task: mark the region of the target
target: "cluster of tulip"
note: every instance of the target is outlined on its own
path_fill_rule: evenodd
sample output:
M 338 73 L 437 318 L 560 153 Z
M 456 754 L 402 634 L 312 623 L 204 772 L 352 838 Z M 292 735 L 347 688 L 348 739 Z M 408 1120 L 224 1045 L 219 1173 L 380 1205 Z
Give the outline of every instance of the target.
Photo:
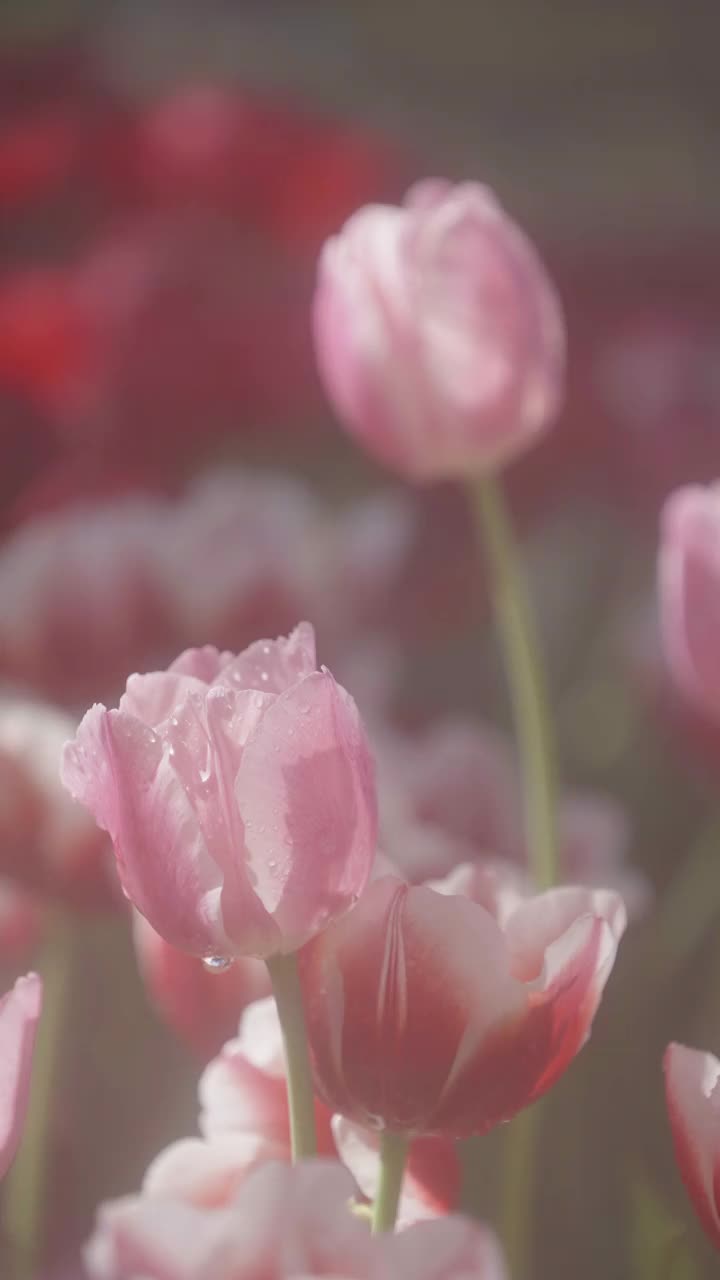
M 121 890 L 136 912 L 136 944 L 152 990 L 167 1016 L 211 1056 L 200 1083 L 201 1137 L 175 1143 L 152 1162 L 139 1195 L 102 1205 L 84 1260 L 92 1280 L 248 1280 L 257 1276 L 501 1280 L 508 1271 L 493 1232 L 456 1213 L 460 1175 L 456 1144 L 510 1120 L 554 1087 L 586 1042 L 628 918 L 646 908 L 650 890 L 640 874 L 624 864 L 624 821 L 608 800 L 590 794 L 557 798 L 542 665 L 499 472 L 542 437 L 558 413 L 564 385 L 565 335 L 559 300 L 531 244 L 484 187 L 431 181 L 412 188 L 402 207 L 372 206 L 359 210 L 322 251 L 314 309 L 314 341 L 321 379 L 341 422 L 372 456 L 412 483 L 449 479 L 465 483 L 486 551 L 517 731 L 518 761 L 499 736 L 453 720 L 422 738 L 385 725 L 383 680 L 352 663 L 353 616 L 338 617 L 333 594 L 343 579 L 356 585 L 354 604 L 383 636 L 383 614 L 415 537 L 406 508 L 378 507 L 354 515 L 375 536 L 373 573 L 356 526 L 283 491 L 285 523 L 276 536 L 245 534 L 236 487 L 219 483 L 178 502 L 120 505 L 107 550 L 83 565 L 99 609 L 81 624 L 97 633 L 98 681 L 114 693 L 128 636 L 112 636 L 116 611 L 101 591 L 108 563 L 119 555 L 127 619 L 153 609 L 137 664 L 184 650 L 162 669 L 131 675 L 115 709 L 93 704 L 76 730 L 69 711 L 44 724 L 40 705 L 12 699 L 0 712 L 0 763 L 19 813 L 0 815 L 14 832 L 27 885 L 77 897 L 80 887 L 114 898 L 103 833 L 111 838 Z M 720 494 L 692 487 L 670 497 L 663 524 L 659 586 L 667 653 L 679 685 L 711 716 L 720 717 L 716 656 L 720 627 Z M 64 627 L 70 611 L 47 573 L 47 546 L 65 537 L 68 563 L 88 553 L 71 514 L 19 532 L 0 555 L 0 580 L 31 579 L 27 610 L 0 620 L 0 665 L 14 676 L 77 705 L 91 681 L 83 668 L 71 686 L 46 659 L 76 648 Z M 672 1045 L 665 1056 L 668 1106 L 680 1169 L 704 1225 L 720 1248 L 718 1060 Z M 40 978 L 21 978 L 0 1007 L 0 1174 L 9 1167 L 22 1134 L 41 1002 Z M 258 617 L 276 617 L 278 631 L 305 612 L 317 623 L 323 653 L 368 707 L 365 727 L 353 698 L 316 657 L 314 626 L 302 621 L 280 639 L 255 639 L 239 654 L 223 647 L 229 633 L 250 639 Z M 47 776 L 58 732 L 65 738 L 61 779 L 80 809 Z M 11 918 L 39 925 L 18 898 Z M 274 498 L 259 494 L 253 528 Z M 306 552 L 319 538 L 330 548 L 320 560 Z M 239 1034 L 221 1046 L 244 1006 Z

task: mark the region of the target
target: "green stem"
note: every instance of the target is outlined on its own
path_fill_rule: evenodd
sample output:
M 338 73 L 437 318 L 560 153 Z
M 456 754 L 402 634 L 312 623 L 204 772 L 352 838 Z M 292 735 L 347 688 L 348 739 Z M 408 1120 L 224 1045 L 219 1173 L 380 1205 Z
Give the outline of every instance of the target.
M 546 890 L 557 881 L 557 830 L 554 749 L 544 669 L 526 579 L 500 482 L 492 477 L 481 478 L 471 489 L 473 511 L 489 566 L 496 619 L 512 701 L 524 788 L 524 819 L 529 863 L 537 888 Z M 503 1238 L 513 1275 L 527 1276 L 529 1265 L 536 1147 L 538 1142 L 538 1114 L 533 1108 L 518 1115 L 505 1131 L 503 1158 L 502 1193 Z
M 381 1140 L 381 1168 L 377 1194 L 373 1208 L 372 1229 L 373 1234 L 391 1232 L 395 1226 L 409 1145 L 409 1141 L 404 1135 L 384 1131 Z
M 509 1275 L 528 1278 L 530 1272 L 532 1208 L 534 1193 L 535 1153 L 539 1136 L 538 1113 L 534 1106 L 519 1113 L 505 1129 L 501 1180 L 503 1191 L 501 1211 L 501 1236 L 507 1257 Z
M 520 557 L 500 482 L 492 477 L 482 477 L 471 489 L 473 511 L 486 553 L 492 582 L 496 619 L 512 701 L 524 786 L 524 816 L 529 861 L 538 889 L 549 888 L 557 880 L 557 849 L 554 750 L 548 712 L 545 679 L 533 615 Z
M 282 1031 L 286 1061 L 287 1089 L 293 1161 L 316 1155 L 317 1149 L 315 1118 L 315 1107 L 302 996 L 296 959 L 295 955 L 277 955 L 266 960 Z
M 8 1180 L 4 1196 L 4 1215 L 7 1236 L 10 1241 L 14 1280 L 34 1280 L 43 1247 L 49 1163 L 52 1153 L 52 1122 L 61 1062 L 62 1039 L 67 1011 L 72 967 L 72 919 L 59 914 L 50 923 L 37 966 L 43 981 L 43 1002 L 34 1055 L 30 1097 L 22 1143 Z

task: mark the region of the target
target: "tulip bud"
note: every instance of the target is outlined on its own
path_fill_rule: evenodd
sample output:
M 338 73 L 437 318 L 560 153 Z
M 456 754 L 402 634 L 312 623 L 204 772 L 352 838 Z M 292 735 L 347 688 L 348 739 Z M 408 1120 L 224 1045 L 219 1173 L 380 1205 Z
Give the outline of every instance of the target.
M 536 441 L 557 413 L 562 397 L 565 351 L 564 323 L 558 297 L 532 245 L 504 212 L 488 189 L 477 184 L 426 181 L 411 188 L 402 207 L 371 205 L 356 212 L 322 251 L 314 309 L 314 334 L 319 371 L 329 397 L 342 423 L 377 459 L 413 481 L 453 478 L 495 470 Z
M 663 511 L 658 571 L 661 621 L 666 655 L 672 671 L 680 686 L 713 719 L 720 719 L 720 535 L 720 487 L 687 486 L 674 492 L 667 501 Z

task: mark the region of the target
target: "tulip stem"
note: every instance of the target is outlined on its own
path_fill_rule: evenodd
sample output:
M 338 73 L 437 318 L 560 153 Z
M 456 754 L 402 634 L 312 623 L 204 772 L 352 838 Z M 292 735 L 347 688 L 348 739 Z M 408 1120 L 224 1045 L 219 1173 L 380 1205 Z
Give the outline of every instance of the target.
M 5 1188 L 3 1214 L 11 1250 L 13 1280 L 34 1280 L 40 1263 L 44 1240 L 45 1214 L 50 1160 L 52 1156 L 53 1114 L 61 1065 L 61 1052 L 72 970 L 72 920 L 59 912 L 49 923 L 37 966 L 43 981 L 42 1012 L 38 1026 L 26 1123 L 20 1148 Z
M 471 488 L 472 507 L 487 559 L 491 578 L 496 619 L 512 701 L 524 786 L 524 819 L 530 868 L 538 888 L 547 889 L 557 878 L 557 849 L 554 748 L 547 706 L 546 684 L 533 614 L 518 548 L 500 481 L 488 475 Z
M 471 491 L 473 513 L 489 566 L 496 620 L 512 702 L 524 787 L 524 819 L 529 865 L 538 889 L 550 888 L 557 880 L 557 832 L 554 748 L 545 678 L 537 632 L 519 550 L 500 481 L 490 476 L 481 478 Z M 538 1142 L 538 1116 L 534 1110 L 525 1110 L 507 1128 L 504 1140 L 502 1188 L 502 1215 L 503 1239 L 511 1264 L 512 1274 L 528 1275 L 536 1147 Z
M 530 1107 L 517 1114 L 505 1129 L 502 1156 L 502 1178 L 501 1236 L 507 1257 L 510 1275 L 528 1277 L 530 1273 L 532 1207 L 535 1187 L 535 1152 L 537 1145 L 539 1115 L 535 1107 Z
M 380 1150 L 381 1158 L 380 1178 L 373 1209 L 372 1226 L 373 1234 L 391 1232 L 395 1227 L 409 1145 L 409 1141 L 404 1135 L 383 1131 Z
M 317 1154 L 315 1106 L 302 995 L 296 956 L 292 954 L 272 956 L 266 960 L 282 1032 L 286 1062 L 287 1090 L 293 1162 Z

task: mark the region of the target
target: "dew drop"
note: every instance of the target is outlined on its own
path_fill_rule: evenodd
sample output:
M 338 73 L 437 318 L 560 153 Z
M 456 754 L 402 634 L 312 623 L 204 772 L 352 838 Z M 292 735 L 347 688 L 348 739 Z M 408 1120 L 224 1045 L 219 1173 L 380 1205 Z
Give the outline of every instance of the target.
M 233 963 L 232 959 L 221 956 L 210 956 L 203 958 L 202 962 L 204 967 L 208 972 L 215 973 L 220 973 L 226 971 L 231 967 Z
M 260 675 L 260 679 L 264 682 L 268 682 L 269 680 L 269 673 L 266 671 L 262 671 Z

